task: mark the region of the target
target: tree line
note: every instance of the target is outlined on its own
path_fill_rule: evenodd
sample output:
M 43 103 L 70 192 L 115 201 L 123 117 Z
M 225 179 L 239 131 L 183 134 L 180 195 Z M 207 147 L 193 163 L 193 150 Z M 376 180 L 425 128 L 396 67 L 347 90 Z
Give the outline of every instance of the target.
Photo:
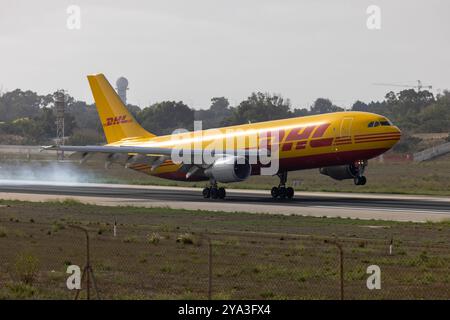
M 193 130 L 194 120 L 201 120 L 203 129 L 280 119 L 343 111 L 343 108 L 332 103 L 328 98 L 318 98 L 309 108 L 294 108 L 290 101 L 277 94 L 255 92 L 236 106 L 231 106 L 227 97 L 214 97 L 207 109 L 195 110 L 181 101 L 163 101 L 144 108 L 129 104 L 128 108 L 142 126 L 149 131 L 158 135 L 170 134 L 175 130 L 181 128 Z M 404 133 L 403 146 L 398 147 L 400 151 L 407 151 L 416 142 L 410 135 L 414 133 L 450 132 L 450 91 L 435 96 L 427 90 L 419 91 L 408 89 L 396 93 L 388 92 L 383 100 L 367 102 L 357 101 L 352 105 L 351 110 L 372 112 L 386 116 L 402 129 Z M 0 95 L 0 144 L 50 144 L 56 135 L 55 115 L 53 94 L 39 95 L 34 92 L 17 89 Z M 65 134 L 68 138 L 66 143 L 78 145 L 104 143 L 105 141 L 95 105 L 79 101 L 68 95 L 65 119 Z

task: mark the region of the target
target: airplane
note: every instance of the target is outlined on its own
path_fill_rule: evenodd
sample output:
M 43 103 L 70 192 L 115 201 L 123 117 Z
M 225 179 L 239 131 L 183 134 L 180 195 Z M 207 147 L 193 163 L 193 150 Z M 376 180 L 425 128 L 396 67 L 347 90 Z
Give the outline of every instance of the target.
M 225 187 L 219 187 L 218 183 L 240 182 L 245 180 L 252 175 L 260 175 L 268 167 L 267 163 L 263 164 L 257 153 L 265 152 L 268 157 L 276 149 L 277 157 L 277 164 L 272 175 L 277 175 L 280 183 L 271 189 L 271 196 L 275 199 L 293 199 L 294 189 L 286 185 L 288 172 L 306 169 L 318 168 L 320 173 L 337 180 L 352 179 L 356 185 L 365 185 L 367 180 L 364 174 L 369 160 L 382 154 L 390 149 L 400 140 L 401 132 L 390 120 L 381 115 L 365 112 L 346 111 L 246 124 L 214 129 L 175 133 L 171 135 L 157 136 L 142 128 L 133 117 L 103 74 L 87 76 L 107 142 L 105 146 L 50 146 L 42 148 L 50 150 L 72 151 L 71 159 L 78 159 L 82 164 L 86 161 L 104 161 L 107 168 L 115 162 L 130 169 L 161 178 L 184 181 L 209 181 L 209 185 L 202 190 L 203 198 L 222 199 L 226 197 Z M 185 150 L 192 151 L 183 161 L 176 160 Z M 209 162 L 202 154 L 210 151 Z M 219 145 L 224 148 L 213 149 L 210 145 Z M 199 161 L 189 161 L 200 155 Z M 237 140 L 246 142 L 240 144 Z

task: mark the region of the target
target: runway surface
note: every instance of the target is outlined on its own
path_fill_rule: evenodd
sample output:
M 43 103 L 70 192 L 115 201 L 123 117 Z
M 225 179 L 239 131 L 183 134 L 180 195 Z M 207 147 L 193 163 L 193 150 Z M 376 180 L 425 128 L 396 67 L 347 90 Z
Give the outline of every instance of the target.
M 272 200 L 269 191 L 251 190 L 237 190 L 227 189 L 227 197 L 223 200 L 202 199 L 201 189 L 173 187 L 117 185 L 77 183 L 70 184 L 46 182 L 0 180 L 0 198 L 37 201 L 71 198 L 77 199 L 83 202 L 105 205 L 133 205 L 150 207 L 167 206 L 175 208 L 233 211 L 244 211 L 258 213 L 311 215 L 316 216 L 341 217 L 406 221 L 440 221 L 450 219 L 450 199 L 445 197 L 403 196 L 363 194 L 354 194 L 297 192 L 295 198 L 291 200 Z

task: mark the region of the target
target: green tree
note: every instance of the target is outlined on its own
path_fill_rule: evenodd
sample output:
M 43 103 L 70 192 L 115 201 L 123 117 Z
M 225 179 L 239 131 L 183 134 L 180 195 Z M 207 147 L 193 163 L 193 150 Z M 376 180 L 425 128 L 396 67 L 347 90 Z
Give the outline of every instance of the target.
M 329 99 L 321 98 L 316 99 L 316 100 L 311 108 L 311 114 L 322 114 L 334 112 L 343 111 L 344 109 L 334 105 Z
M 279 95 L 257 92 L 258 93 L 253 93 L 245 100 L 240 103 L 237 107 L 233 109 L 231 116 L 224 120 L 224 125 L 234 125 L 272 120 L 287 118 L 292 116 L 290 109 L 290 103 L 289 99 L 286 100 Z
M 309 110 L 305 108 L 295 108 L 292 113 L 292 117 L 300 117 L 309 115 Z
M 224 97 L 215 97 L 211 99 L 211 104 L 209 109 L 205 110 L 195 110 L 195 119 L 201 121 L 202 121 L 202 125 L 203 129 L 216 128 L 222 124 L 223 120 L 231 116 L 232 112 L 229 103 L 228 99 Z
M 163 101 L 143 109 L 138 115 L 138 120 L 144 128 L 153 133 L 159 135 L 171 134 L 175 129 L 181 129 L 192 130 L 194 121 L 194 111 L 182 102 L 168 101 Z
M 446 91 L 445 90 L 444 94 L 439 96 L 436 101 L 430 104 L 423 108 L 417 116 L 421 120 L 420 124 L 417 129 L 423 132 L 450 132 L 450 92 Z
M 40 108 L 47 106 L 48 101 L 46 97 L 37 95 L 35 92 L 29 91 L 23 91 L 19 89 L 3 94 L 0 98 L 0 121 L 13 121 L 13 120 L 26 117 L 31 118 L 38 115 Z
M 368 111 L 369 108 L 367 104 L 361 101 L 357 100 L 352 106 L 352 111 L 361 111 L 365 112 Z
M 88 129 L 81 129 L 83 130 L 78 129 L 74 130 L 73 134 L 68 138 L 67 144 L 72 145 L 98 145 L 106 143 L 105 139 L 104 134 L 100 134 L 96 129 L 92 129 L 86 128 Z

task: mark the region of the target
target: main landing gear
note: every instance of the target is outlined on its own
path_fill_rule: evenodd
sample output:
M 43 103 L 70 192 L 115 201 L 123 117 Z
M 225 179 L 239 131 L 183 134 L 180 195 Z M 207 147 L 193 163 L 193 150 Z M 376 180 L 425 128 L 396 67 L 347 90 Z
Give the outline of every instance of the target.
M 294 189 L 291 187 L 286 187 L 287 175 L 287 171 L 285 171 L 277 174 L 277 175 L 280 179 L 280 183 L 278 187 L 274 186 L 271 190 L 271 194 L 274 199 L 278 199 L 276 198 L 283 199 L 292 199 L 294 195 Z
M 225 188 L 221 187 L 217 187 L 217 184 L 214 180 L 212 183 L 211 181 L 211 186 L 203 189 L 202 194 L 205 199 L 209 198 L 216 199 L 224 199 L 226 195 L 226 191 Z
M 354 178 L 354 184 L 357 185 L 365 185 L 367 181 L 366 177 L 362 174 L 364 174 L 365 167 L 367 166 L 367 162 L 365 161 L 357 161 L 359 162 L 355 163 L 356 175 Z

